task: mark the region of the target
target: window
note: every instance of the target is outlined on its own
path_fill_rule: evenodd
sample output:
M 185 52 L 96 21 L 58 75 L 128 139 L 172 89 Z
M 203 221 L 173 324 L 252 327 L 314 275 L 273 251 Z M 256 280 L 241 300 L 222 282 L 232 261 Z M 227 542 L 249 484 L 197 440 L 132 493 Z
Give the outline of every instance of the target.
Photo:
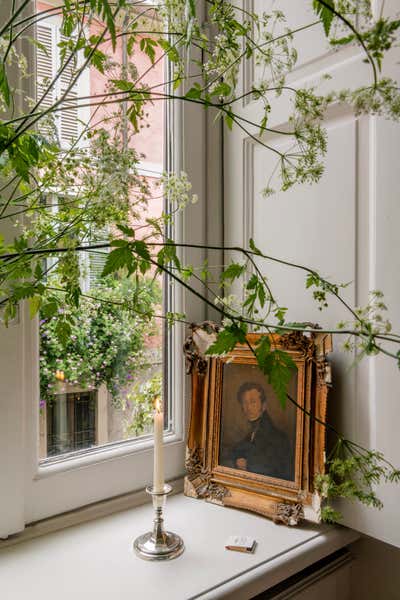
M 104 222 L 91 210 L 93 223 L 72 232 L 69 237 L 87 245 L 101 246 L 88 252 L 79 252 L 80 286 L 83 293 L 79 307 L 61 307 L 56 314 L 49 316 L 44 309 L 40 315 L 40 430 L 48 429 L 47 444 L 41 443 L 42 465 L 57 459 L 65 459 L 77 452 L 150 434 L 152 426 L 153 396 L 161 395 L 163 386 L 168 395 L 167 381 L 163 384 L 163 323 L 158 317 L 146 322 L 127 306 L 131 298 L 137 296 L 143 310 L 162 311 L 162 278 L 152 276 L 111 276 L 106 280 L 100 278 L 107 259 L 109 239 L 119 233 L 114 224 L 115 211 L 109 215 L 109 208 L 104 206 Z M 137 58 L 132 63 L 125 38 L 118 39 L 115 51 L 107 41 L 100 46 L 107 59 L 99 72 L 94 66 L 88 67 L 74 84 L 77 70 L 83 62 L 79 52 L 77 60 L 71 60 L 67 39 L 61 32 L 61 18 L 54 16 L 49 24 L 37 26 L 37 100 L 46 108 L 67 92 L 67 107 L 72 103 L 73 108 L 57 112 L 53 122 L 49 119 L 48 134 L 61 142 L 65 158 L 71 162 L 71 170 L 80 170 L 74 177 L 68 172 L 55 178 L 54 187 L 57 191 L 51 195 L 53 221 L 59 220 L 58 234 L 68 220 L 68 209 L 85 209 L 87 203 L 104 202 L 102 195 L 106 196 L 108 203 L 121 202 L 121 213 L 131 226 L 145 230 L 146 218 L 160 218 L 163 207 L 157 182 L 162 173 L 162 150 L 164 143 L 163 110 L 156 106 L 151 112 L 146 133 L 134 130 L 127 119 L 128 103 L 124 101 L 121 111 L 118 105 L 96 104 L 88 109 L 86 122 L 82 119 L 81 98 L 106 94 L 110 88 L 110 82 L 130 73 L 139 73 L 147 68 L 148 57 L 139 52 L 139 42 L 136 43 Z M 53 291 L 59 284 L 61 258 L 47 260 L 47 281 L 52 301 L 60 301 Z M 113 197 L 113 187 L 122 185 L 117 170 L 125 174 L 127 202 L 120 190 Z M 161 60 L 151 76 L 164 79 L 164 64 Z M 86 436 L 77 418 L 77 402 L 81 420 L 92 423 Z M 99 35 L 102 23 L 87 24 L 88 33 Z M 105 409 L 96 411 L 97 397 L 102 398 Z M 140 151 L 141 161 L 126 167 L 127 158 L 135 161 Z M 147 204 L 136 199 L 147 194 Z M 63 326 L 69 327 L 69 335 L 63 336 Z M 78 162 L 71 159 L 78 147 Z M 94 419 L 101 434 L 97 436 Z M 91 398 L 91 402 L 83 402 L 82 398 Z M 98 188 L 111 188 L 108 192 Z M 108 168 L 108 160 L 114 168 Z
M 39 411 L 40 383 L 38 364 L 40 343 L 38 320 L 30 320 L 28 306 L 21 305 L 19 318 L 7 328 L 1 325 L 0 362 L 1 366 L 0 425 L 0 469 L 2 477 L 2 509 L 0 517 L 0 537 L 22 530 L 25 524 L 101 500 L 141 489 L 152 480 L 152 436 L 147 434 L 138 436 L 134 429 L 130 438 L 113 442 L 106 440 L 104 412 L 107 406 L 101 386 L 95 389 L 59 388 L 44 420 Z M 137 152 L 142 153 L 154 146 L 155 153 L 140 161 L 138 172 L 153 184 L 165 166 L 170 169 L 186 171 L 196 193 L 205 197 L 204 139 L 205 131 L 205 114 L 195 106 L 181 107 L 171 102 L 163 111 L 153 112 L 154 119 L 163 129 L 166 142 L 164 146 L 152 144 L 148 129 L 137 137 Z M 168 354 L 163 342 L 163 372 L 168 379 L 168 418 L 166 424 L 166 477 L 170 479 L 182 475 L 184 468 L 184 400 L 187 395 L 183 356 L 181 351 L 184 335 L 184 327 L 176 327 L 172 333 L 163 325 L 164 340 L 168 339 Z M 56 25 L 43 19 L 38 26 L 52 25 L 47 30 L 38 30 L 41 47 L 24 49 L 30 66 L 35 65 L 34 54 L 38 56 L 38 87 L 44 83 L 46 70 L 56 69 L 55 63 L 46 56 L 56 43 Z M 205 319 L 203 304 L 185 296 L 177 287 L 170 285 L 164 287 L 163 294 L 174 310 L 184 311 L 190 320 Z M 205 205 L 194 205 L 189 219 L 175 223 L 181 240 L 190 239 L 194 242 L 204 242 L 205 220 Z M 81 133 L 81 124 L 100 117 L 94 110 L 84 119 L 78 114 L 78 126 L 72 117 L 68 122 L 55 121 L 56 131 L 65 148 Z M 90 253 L 88 263 L 88 286 L 95 287 L 96 270 L 101 268 L 102 254 Z M 31 97 L 36 93 L 31 87 L 31 80 L 20 80 L 20 88 L 26 88 Z M 1 3 L 0 12 L 6 18 L 12 3 Z M 65 81 L 59 81 L 59 89 L 52 90 L 54 97 L 61 92 Z M 184 258 L 189 263 L 196 260 L 188 250 Z M 2 224 L 2 234 L 13 236 L 13 227 L 8 231 Z M 79 97 L 87 92 L 77 89 L 71 91 Z M 56 189 L 51 192 L 64 194 L 65 189 Z

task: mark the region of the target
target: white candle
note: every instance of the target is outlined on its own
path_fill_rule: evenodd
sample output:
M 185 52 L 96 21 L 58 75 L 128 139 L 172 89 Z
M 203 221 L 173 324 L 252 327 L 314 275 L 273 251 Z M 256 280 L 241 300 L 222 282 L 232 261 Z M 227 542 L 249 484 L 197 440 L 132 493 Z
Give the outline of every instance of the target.
M 164 416 L 159 398 L 157 398 L 155 406 L 154 423 L 154 463 L 153 480 L 154 492 L 162 492 L 164 488 L 164 453 L 163 440 Z

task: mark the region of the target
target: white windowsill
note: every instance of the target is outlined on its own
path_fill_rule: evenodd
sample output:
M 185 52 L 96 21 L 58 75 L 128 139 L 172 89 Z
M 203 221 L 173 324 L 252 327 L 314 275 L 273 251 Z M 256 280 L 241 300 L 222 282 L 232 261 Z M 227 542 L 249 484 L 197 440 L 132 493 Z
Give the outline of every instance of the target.
M 26 597 L 32 600 L 51 600 L 56 594 L 57 600 L 69 600 L 73 598 L 153 600 L 188 600 L 247 599 L 276 584 L 327 555 L 353 542 L 359 537 L 357 533 L 342 527 L 305 525 L 295 528 L 279 526 L 260 516 L 187 498 L 180 494 L 168 499 L 165 516 L 167 528 L 180 534 L 184 538 L 186 549 L 182 556 L 170 562 L 149 562 L 141 560 L 132 553 L 132 541 L 150 528 L 153 514 L 151 505 L 145 505 L 4 548 L 0 553 L 0 569 L 1 595 L 8 600 L 19 600 Z M 232 534 L 250 535 L 258 541 L 255 553 L 251 555 L 227 551 L 223 548 L 225 541 Z

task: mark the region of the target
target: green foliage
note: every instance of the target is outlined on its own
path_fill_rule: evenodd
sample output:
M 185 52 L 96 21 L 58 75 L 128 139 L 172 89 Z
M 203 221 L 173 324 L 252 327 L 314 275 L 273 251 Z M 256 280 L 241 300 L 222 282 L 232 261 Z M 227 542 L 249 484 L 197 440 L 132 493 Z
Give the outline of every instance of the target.
M 360 32 L 359 34 L 369 52 L 375 60 L 380 70 L 382 69 L 382 62 L 385 55 L 397 42 L 397 33 L 400 26 L 400 20 L 396 19 L 392 20 L 388 18 L 381 17 L 375 22 L 371 28 L 364 32 Z M 330 43 L 335 46 L 340 46 L 349 44 L 357 40 L 357 35 L 353 33 L 343 37 L 330 39 Z
M 327 505 L 324 505 L 321 509 L 321 519 L 322 521 L 327 523 L 332 524 L 339 522 L 341 518 L 341 513 L 338 511 L 334 510 L 331 506 Z
M 233 262 L 225 268 L 221 275 L 221 281 L 224 283 L 232 283 L 236 279 L 242 276 L 246 271 L 246 265 Z
M 155 47 L 157 47 L 158 43 L 157 41 L 150 37 L 142 37 L 140 40 L 140 48 L 149 58 L 152 64 L 154 64 L 155 60 L 156 53 L 155 51 Z
M 88 297 L 82 298 L 78 308 L 67 307 L 63 301 L 63 295 L 58 292 L 46 293 L 42 300 L 40 336 L 41 367 L 40 371 L 41 399 L 49 399 L 57 388 L 56 371 L 63 371 L 66 382 L 86 389 L 98 388 L 103 382 L 114 398 L 118 397 L 120 389 L 141 372 L 146 362 L 146 336 L 160 335 L 153 317 L 155 308 L 161 301 L 161 291 L 157 282 L 148 280 L 109 280 L 94 290 Z
M 129 276 L 139 272 L 143 275 L 151 268 L 151 258 L 148 246 L 143 240 L 135 240 L 131 242 L 119 239 L 111 241 L 111 246 L 117 246 L 117 248 L 108 254 L 102 275 L 105 276 L 120 270 L 126 268 Z
M 258 364 L 261 370 L 267 377 L 283 409 L 286 407 L 288 386 L 292 378 L 294 372 L 297 368 L 291 356 L 286 352 L 279 349 L 271 349 L 271 342 L 268 336 L 262 336 L 256 346 L 255 353 Z
M 257 310 L 256 306 L 257 301 L 259 305 L 262 309 L 264 307 L 266 299 L 266 291 L 264 282 L 262 278 L 257 274 L 253 273 L 250 277 L 245 287 L 245 291 L 246 297 L 243 306 L 251 317 Z
M 217 338 L 213 344 L 208 348 L 207 353 L 209 355 L 224 355 L 230 352 L 235 348 L 236 344 L 246 344 L 246 336 L 247 328 L 244 323 L 234 323 L 225 327 L 217 333 Z
M 325 0 L 323 3 L 319 0 L 313 0 L 313 8 L 316 13 L 321 19 L 324 29 L 326 36 L 329 36 L 330 31 L 333 19 L 334 19 L 334 13 L 331 9 L 335 9 L 335 4 L 334 0 Z
M 354 321 L 343 321 L 338 324 L 338 329 L 343 329 L 350 328 L 359 335 L 349 335 L 344 344 L 344 350 L 353 352 L 356 351 L 359 360 L 364 356 L 369 356 L 378 354 L 380 350 L 378 340 L 380 336 L 390 335 L 392 329 L 392 325 L 389 319 L 386 318 L 387 307 L 384 301 L 383 293 L 379 290 L 372 290 L 369 294 L 369 299 L 366 306 L 355 308 L 353 312 Z
M 339 436 L 327 462 L 327 474 L 317 474 L 315 481 L 315 487 L 323 500 L 321 512 L 321 517 L 324 521 L 333 522 L 340 520 L 341 514 L 329 504 L 337 498 L 360 502 L 366 506 L 381 509 L 383 505 L 374 488 L 382 483 L 400 482 L 400 471 L 394 467 L 384 458 L 383 454 L 374 450 L 367 450 L 356 444 Z
M 244 323 L 239 322 L 228 325 L 218 332 L 216 340 L 207 350 L 207 355 L 225 355 L 232 351 L 237 344 L 248 344 L 257 358 L 257 362 L 261 370 L 266 376 L 274 391 L 282 407 L 285 408 L 286 404 L 288 387 L 294 372 L 297 368 L 293 360 L 288 353 L 276 348 L 271 348 L 271 338 L 267 335 L 261 336 L 255 348 L 252 348 L 247 340 L 246 335 L 247 329 Z
M 8 108 L 10 105 L 11 97 L 7 74 L 6 69 L 4 62 L 0 63 L 0 91 L 3 97 L 5 103 Z
M 127 429 L 127 433 L 136 437 L 151 430 L 153 425 L 155 399 L 162 396 L 162 375 L 157 372 L 154 376 L 142 383 L 136 383 L 126 396 L 126 404 L 129 414 L 129 423 Z
M 338 284 L 332 283 L 323 278 L 316 272 L 312 271 L 307 274 L 306 281 L 306 289 L 313 287 L 318 288 L 313 291 L 313 299 L 317 302 L 319 310 L 321 310 L 328 307 L 328 302 L 327 293 L 337 297 L 339 294 L 340 290 L 345 288 L 350 284 Z
M 168 267 L 169 265 L 178 270 L 181 270 L 181 263 L 178 257 L 177 253 L 177 249 L 175 244 L 173 240 L 168 238 L 165 242 L 165 244 L 159 251 L 157 255 L 157 263 L 159 266 L 158 272 L 163 273 L 163 268 Z

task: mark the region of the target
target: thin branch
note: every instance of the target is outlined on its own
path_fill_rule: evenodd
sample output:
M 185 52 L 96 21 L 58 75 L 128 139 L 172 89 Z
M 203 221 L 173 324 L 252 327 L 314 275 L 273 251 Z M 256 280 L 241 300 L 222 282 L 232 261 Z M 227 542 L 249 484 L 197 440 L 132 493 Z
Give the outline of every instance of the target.
M 378 77 L 377 70 L 375 62 L 368 49 L 361 35 L 357 30 L 353 24 L 330 4 L 324 0 L 317 0 L 317 2 L 323 6 L 332 13 L 344 23 L 353 33 L 364 50 L 373 71 L 374 83 L 374 87 L 376 87 L 378 83 Z

